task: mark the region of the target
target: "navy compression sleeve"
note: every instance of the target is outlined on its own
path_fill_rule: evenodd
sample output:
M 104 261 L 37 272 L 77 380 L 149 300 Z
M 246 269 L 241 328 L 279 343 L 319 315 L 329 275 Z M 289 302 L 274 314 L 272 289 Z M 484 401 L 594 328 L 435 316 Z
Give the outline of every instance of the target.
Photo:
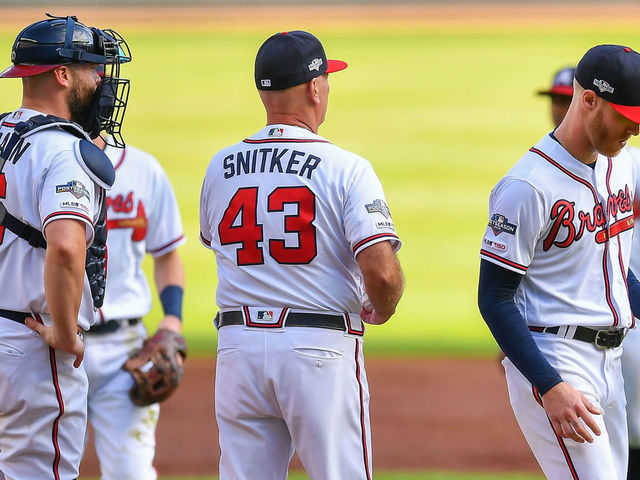
M 479 280 L 478 303 L 480 311 L 484 319 L 501 349 L 521 373 L 535 386 L 539 393 L 543 395 L 554 386 L 563 381 L 555 369 L 551 366 L 537 346 L 527 326 L 514 301 L 515 293 L 522 278 L 521 274 L 506 269 L 485 260 L 481 260 Z
M 629 269 L 627 278 L 627 282 L 629 294 L 629 298 L 631 307 L 634 317 L 640 318 L 640 283 L 634 273 Z

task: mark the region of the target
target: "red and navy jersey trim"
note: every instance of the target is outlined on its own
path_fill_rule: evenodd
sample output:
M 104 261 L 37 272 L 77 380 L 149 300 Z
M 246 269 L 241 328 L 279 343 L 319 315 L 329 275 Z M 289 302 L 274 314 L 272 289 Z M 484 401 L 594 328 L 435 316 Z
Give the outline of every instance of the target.
M 553 428 L 553 427 L 549 418 L 549 423 L 559 445 L 568 467 L 569 471 L 572 480 L 580 480 L 576 470 L 570 455 L 563 438 L 558 435 Z M 540 395 L 536 388 L 532 386 L 533 395 L 537 403 L 543 408 L 543 403 Z
M 53 387 L 55 392 L 56 398 L 58 404 L 59 412 L 53 422 L 51 434 L 54 456 L 52 463 L 52 472 L 54 480 L 60 480 L 59 467 L 61 456 L 59 441 L 59 423 L 65 411 L 64 404 L 64 400 L 62 394 L 58 376 L 56 358 L 56 353 L 54 349 L 49 346 L 49 356 Z M 36 313 L 32 313 L 33 317 L 41 324 L 43 324 L 42 318 Z
M 257 140 L 249 139 L 244 139 L 243 143 L 253 144 L 276 143 L 325 143 L 329 144 L 332 143 L 326 140 L 316 139 L 302 139 L 280 138 L 270 138 L 268 139 L 261 139 Z
M 547 155 L 543 152 L 539 150 L 532 146 L 529 151 L 538 155 L 560 170 L 574 180 L 589 188 L 593 196 L 595 204 L 599 203 L 598 197 L 594 187 L 587 181 L 581 178 L 574 174 Z
M 360 422 L 362 446 L 364 469 L 366 477 L 366 480 L 371 480 L 371 475 L 369 469 L 369 465 L 367 441 L 367 432 L 366 411 L 367 407 L 364 401 L 364 391 L 361 378 L 360 355 L 360 343 L 357 338 L 355 341 L 355 363 L 356 369 L 355 373 L 359 391 Z
M 353 248 L 354 253 L 364 245 L 375 240 L 381 239 L 392 240 L 399 240 L 399 237 L 397 235 L 389 233 L 384 233 L 380 234 L 377 234 L 366 238 L 357 243 Z
M 121 156 L 118 162 L 115 166 L 114 169 L 116 170 L 120 167 L 124 160 L 126 155 L 126 148 L 124 148 L 122 152 Z
M 76 216 L 81 218 L 92 225 L 93 225 L 93 223 L 91 219 L 87 216 L 76 212 L 65 211 L 61 211 L 59 212 L 55 212 L 49 215 L 44 219 L 43 224 L 43 225 L 55 218 L 53 217 L 66 216 Z
M 528 270 L 528 266 L 522 265 L 512 261 L 503 258 L 495 254 L 481 248 L 480 254 L 491 258 L 503 264 L 511 267 L 523 272 L 523 273 Z
M 178 242 L 184 238 L 184 235 L 180 235 L 179 237 L 164 245 L 158 248 L 151 250 L 149 250 L 149 253 L 152 254 L 163 250 Z
M 11 123 L 6 121 L 2 123 L 3 128 L 4 127 L 8 127 L 13 128 L 18 124 L 16 123 Z
M 212 241 L 207 240 L 204 236 L 202 232 L 200 232 L 200 238 L 203 243 L 208 247 L 210 247 L 212 242 Z

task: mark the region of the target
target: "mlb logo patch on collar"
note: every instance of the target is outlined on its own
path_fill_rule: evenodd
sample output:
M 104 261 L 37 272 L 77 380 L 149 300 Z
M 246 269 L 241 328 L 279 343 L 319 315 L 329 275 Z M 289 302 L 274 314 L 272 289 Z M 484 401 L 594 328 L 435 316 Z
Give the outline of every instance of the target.
M 268 136 L 273 137 L 282 137 L 284 132 L 284 129 L 280 128 L 271 128 L 268 133 Z

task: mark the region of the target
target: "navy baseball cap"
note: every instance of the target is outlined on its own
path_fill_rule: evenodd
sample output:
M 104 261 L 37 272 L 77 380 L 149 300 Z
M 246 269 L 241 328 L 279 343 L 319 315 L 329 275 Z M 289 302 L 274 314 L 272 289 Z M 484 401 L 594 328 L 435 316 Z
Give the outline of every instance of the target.
M 617 45 L 598 45 L 587 51 L 576 67 L 575 79 L 585 89 L 594 91 L 596 95 L 609 102 L 614 109 L 622 115 L 636 123 L 640 123 L 640 54 L 628 47 Z
M 576 69 L 575 67 L 565 67 L 558 71 L 554 76 L 551 88 L 536 92 L 540 95 L 556 95 L 573 96 L 573 82 Z
M 319 39 L 310 33 L 300 30 L 278 33 L 267 39 L 258 50 L 255 62 L 255 69 L 254 73 L 256 86 L 259 90 L 281 90 L 305 83 L 318 76 L 343 70 L 347 67 L 347 63 L 337 60 L 327 60 L 324 49 Z

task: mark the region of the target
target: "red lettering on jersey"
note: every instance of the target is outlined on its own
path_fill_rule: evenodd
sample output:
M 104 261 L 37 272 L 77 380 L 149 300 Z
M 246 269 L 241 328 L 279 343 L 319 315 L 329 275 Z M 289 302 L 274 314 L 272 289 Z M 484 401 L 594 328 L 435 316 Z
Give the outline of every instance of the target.
M 125 199 L 122 194 L 117 195 L 115 198 L 107 197 L 107 209 L 112 208 L 114 212 L 125 213 L 129 213 L 133 211 L 134 202 L 133 201 L 133 192 L 129 192 Z
M 575 216 L 575 203 L 564 199 L 556 201 L 552 208 L 550 217 L 553 222 L 549 233 L 543 242 L 543 248 L 545 252 L 554 245 L 561 248 L 568 247 L 582 237 L 585 231 L 594 232 L 600 228 L 594 239 L 600 244 L 612 237 L 632 227 L 634 222 L 630 216 L 617 221 L 609 228 L 610 234 L 606 232 L 607 216 L 602 204 L 595 205 L 592 212 L 579 211 L 577 217 L 579 224 L 577 230 L 574 222 Z M 625 186 L 625 191 L 619 190 L 617 194 L 611 194 L 608 198 L 606 204 L 610 216 L 615 218 L 618 214 L 632 212 L 634 208 L 629 191 L 628 186 Z M 567 236 L 560 238 L 561 231 Z
M 145 239 L 147 231 L 148 223 L 144 206 L 142 201 L 139 200 L 136 215 L 136 217 L 130 218 L 107 219 L 107 229 L 117 229 L 132 228 L 132 241 L 141 241 Z

